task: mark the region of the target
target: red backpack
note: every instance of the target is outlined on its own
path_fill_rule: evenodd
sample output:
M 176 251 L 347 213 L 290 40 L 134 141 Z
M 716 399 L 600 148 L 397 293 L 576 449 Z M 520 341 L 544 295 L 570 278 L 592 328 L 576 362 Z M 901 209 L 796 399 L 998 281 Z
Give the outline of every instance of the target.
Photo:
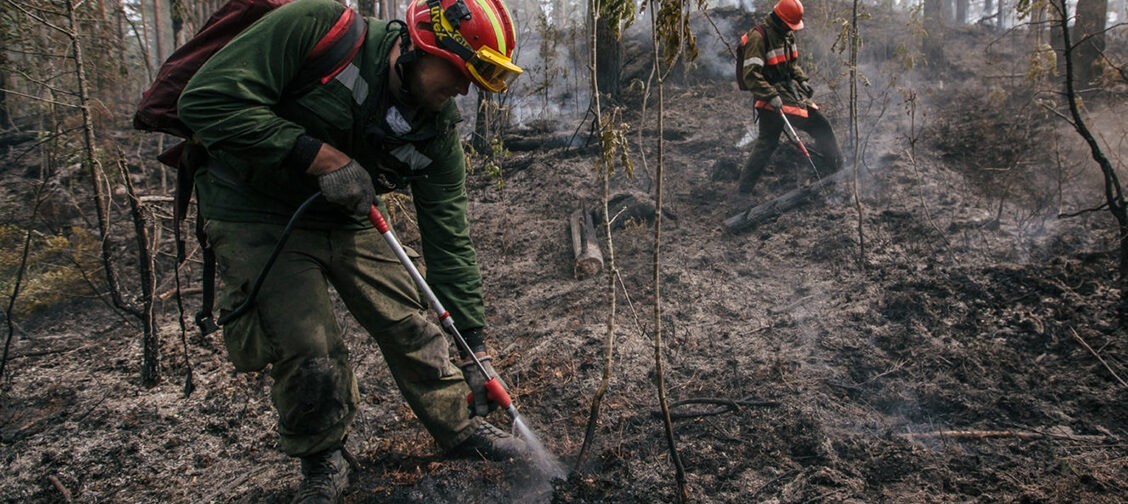
M 292 0 L 230 0 L 211 16 L 196 35 L 175 51 L 161 66 L 154 81 L 143 94 L 133 119 L 133 128 L 145 131 L 162 132 L 185 138 L 191 138 L 193 132 L 178 118 L 177 102 L 185 86 L 206 61 L 245 29 L 269 12 Z M 346 67 L 363 43 L 367 25 L 353 9 L 345 9 L 334 25 L 310 52 L 300 73 L 287 87 L 291 95 L 301 94 L 296 92 L 330 80 Z
M 154 81 L 143 94 L 133 118 L 133 128 L 144 131 L 161 132 L 187 139 L 192 138 L 192 131 L 178 117 L 177 104 L 181 94 L 189 81 L 206 61 L 240 33 L 266 14 L 292 0 L 230 0 L 214 14 L 192 38 L 174 52 L 161 66 Z M 300 96 L 317 85 L 327 83 L 339 74 L 353 59 L 366 38 L 367 24 L 355 10 L 346 8 L 332 27 L 308 54 L 299 73 L 286 87 L 285 96 Z M 191 161 L 194 156 L 207 156 L 200 145 L 184 140 L 158 155 L 158 161 L 177 169 L 177 185 L 174 200 L 174 228 L 177 244 L 177 264 L 181 264 L 186 258 L 184 241 L 180 232 L 189 204 L 194 184 L 195 169 L 200 163 Z M 202 308 L 196 316 L 196 323 L 205 335 L 217 328 L 211 318 L 214 299 L 215 258 L 202 229 L 202 222 L 197 218 L 196 235 L 203 248 L 204 263 Z M 182 158 L 187 161 L 183 170 L 180 165 Z

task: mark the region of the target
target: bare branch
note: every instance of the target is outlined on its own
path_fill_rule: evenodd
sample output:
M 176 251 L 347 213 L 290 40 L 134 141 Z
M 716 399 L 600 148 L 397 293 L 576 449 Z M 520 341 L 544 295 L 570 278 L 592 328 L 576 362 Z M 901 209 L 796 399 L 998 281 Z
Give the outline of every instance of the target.
M 1099 361 L 1105 368 L 1123 387 L 1128 388 L 1128 383 L 1116 373 L 1102 357 L 1094 350 L 1091 347 L 1071 326 L 1070 331 L 1073 337 Z
M 70 31 L 55 25 L 48 21 L 43 17 L 36 14 L 27 9 L 22 3 L 18 3 L 12 0 L 5 0 L 7 3 L 23 13 L 30 18 L 36 21 L 69 37 L 73 36 L 71 31 Z M 57 14 L 61 15 L 61 13 L 51 13 L 53 14 Z
M 10 89 L 0 88 L 0 92 L 18 96 L 38 101 L 55 105 L 71 108 L 81 108 L 81 105 L 56 101 L 49 99 L 23 93 Z

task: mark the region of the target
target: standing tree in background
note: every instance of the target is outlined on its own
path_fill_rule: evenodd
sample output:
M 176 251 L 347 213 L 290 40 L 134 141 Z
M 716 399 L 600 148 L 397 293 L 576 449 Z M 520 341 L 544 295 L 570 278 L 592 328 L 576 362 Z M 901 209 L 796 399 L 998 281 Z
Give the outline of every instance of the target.
M 1074 72 L 1076 91 L 1083 95 L 1093 87 L 1093 81 L 1101 76 L 1103 63 L 1102 54 L 1105 48 L 1105 29 L 1108 7 L 1108 0 L 1078 0 L 1076 7 L 1076 18 L 1071 38 L 1075 48 L 1073 56 Z
M 12 125 L 11 118 L 7 106 L 7 94 L 6 90 L 9 86 L 8 72 L 5 69 L 8 64 L 5 50 L 0 52 L 0 131 L 11 129 Z
M 8 50 L 0 50 L 0 131 L 11 129 L 12 125 L 7 103 L 7 91 L 10 87 L 8 71 Z M 15 47 L 16 41 L 16 35 L 18 31 L 15 27 L 15 22 L 11 17 L 9 12 L 10 8 L 7 4 L 0 3 L 0 47 L 7 48 Z
M 926 28 L 922 41 L 922 52 L 929 64 L 936 68 L 947 68 L 947 64 L 944 49 L 944 42 L 946 27 L 946 19 L 943 0 L 924 0 L 923 7 L 923 16 Z
M 1064 86 L 1064 93 L 1069 115 L 1058 114 L 1071 125 L 1084 140 L 1089 147 L 1091 156 L 1101 170 L 1104 180 L 1105 203 L 1101 208 L 1107 208 L 1117 223 L 1116 231 L 1118 258 L 1118 280 L 1120 291 L 1120 298 L 1117 314 L 1122 327 L 1128 325 L 1128 204 L 1125 200 L 1123 185 L 1119 182 L 1119 176 L 1089 128 L 1082 114 L 1082 108 L 1076 84 L 1079 80 L 1076 75 L 1077 67 L 1077 56 L 1084 41 L 1076 37 L 1076 30 L 1080 30 L 1080 20 L 1071 28 L 1067 0 L 1052 0 L 1051 5 L 1054 11 L 1054 17 L 1063 38 L 1064 48 L 1061 55 L 1065 65 Z
M 394 19 L 396 10 L 394 0 L 357 0 L 357 9 L 362 15 L 374 17 L 378 19 L 389 20 Z
M 594 8 L 599 10 L 595 21 L 596 25 L 595 43 L 597 47 L 596 56 L 596 73 L 599 92 L 613 99 L 618 99 L 623 56 L 623 49 L 621 41 L 622 31 L 628 27 L 635 19 L 636 9 L 635 3 L 631 0 L 599 0 L 589 5 L 589 9 Z

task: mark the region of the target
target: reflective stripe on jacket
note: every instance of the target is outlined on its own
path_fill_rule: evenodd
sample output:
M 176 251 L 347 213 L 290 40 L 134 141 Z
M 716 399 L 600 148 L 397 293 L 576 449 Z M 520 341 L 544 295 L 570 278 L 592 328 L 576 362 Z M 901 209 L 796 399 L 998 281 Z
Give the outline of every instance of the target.
M 793 81 L 795 89 L 800 93 L 799 84 L 808 80 L 806 74 L 798 64 L 799 54 L 795 40 L 794 33 L 779 26 L 769 15 L 763 22 L 763 30 L 750 29 L 746 34 L 747 39 L 744 54 L 739 55 L 744 58 L 744 79 L 750 86 L 756 101 L 754 106 L 759 109 L 773 110 L 767 103 L 774 96 L 778 95 L 782 99 L 784 113 L 806 117 L 808 107 L 817 108 L 811 100 L 804 96 L 796 96 L 788 86 L 788 81 Z

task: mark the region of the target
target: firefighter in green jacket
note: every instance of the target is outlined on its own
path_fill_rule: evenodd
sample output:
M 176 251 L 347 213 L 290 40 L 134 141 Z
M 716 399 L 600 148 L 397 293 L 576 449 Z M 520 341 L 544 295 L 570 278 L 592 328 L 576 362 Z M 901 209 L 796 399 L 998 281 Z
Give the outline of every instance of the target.
M 793 32 L 803 29 L 803 7 L 799 0 L 779 0 L 761 25 L 748 31 L 742 43 L 743 74 L 739 76 L 743 83 L 742 87 L 751 90 L 756 100 L 754 105 L 759 113 L 759 129 L 752 153 L 740 176 L 739 191 L 745 193 L 751 192 L 766 168 L 771 157 L 778 146 L 785 121 L 780 114 L 785 114 L 792 125 L 811 134 L 815 141 L 812 154 L 821 158 L 825 174 L 839 170 L 842 165 L 842 156 L 831 125 L 812 100 L 813 90 L 806 75 L 798 64 L 798 53 Z
M 407 23 L 356 17 L 368 30 L 356 55 L 325 81 L 295 97 L 288 88 L 311 50 L 343 17 L 343 6 L 333 0 L 298 0 L 271 11 L 209 59 L 188 84 L 179 102 L 179 114 L 207 150 L 208 160 L 195 177 L 198 200 L 208 242 L 216 253 L 223 286 L 217 302 L 221 316 L 243 303 L 297 206 L 319 190 L 322 194 L 299 220 L 248 311 L 226 322 L 223 329 L 229 358 L 240 372 L 269 369 L 282 451 L 301 460 L 303 479 L 295 502 L 334 502 L 344 492 L 348 471 L 342 446 L 358 405 L 358 388 L 329 293 L 331 285 L 360 325 L 373 337 L 408 404 L 444 451 L 501 460 L 523 455 L 525 443 L 484 420 L 490 409 L 481 377 L 464 351 L 457 366 L 451 362 L 448 339 L 430 319 L 415 285 L 388 245 L 366 219 L 370 205 L 381 204 L 377 194 L 410 187 L 417 215 L 427 279 L 484 365 L 491 362 L 481 331 L 485 326 L 480 272 L 468 229 L 465 157 L 454 125 L 460 120 L 453 96 L 466 94 L 471 81 L 486 92 L 501 92 L 521 70 L 510 60 L 516 41 L 511 17 L 500 0 L 415 0 L 407 11 Z M 475 398 L 468 411 L 467 393 Z

